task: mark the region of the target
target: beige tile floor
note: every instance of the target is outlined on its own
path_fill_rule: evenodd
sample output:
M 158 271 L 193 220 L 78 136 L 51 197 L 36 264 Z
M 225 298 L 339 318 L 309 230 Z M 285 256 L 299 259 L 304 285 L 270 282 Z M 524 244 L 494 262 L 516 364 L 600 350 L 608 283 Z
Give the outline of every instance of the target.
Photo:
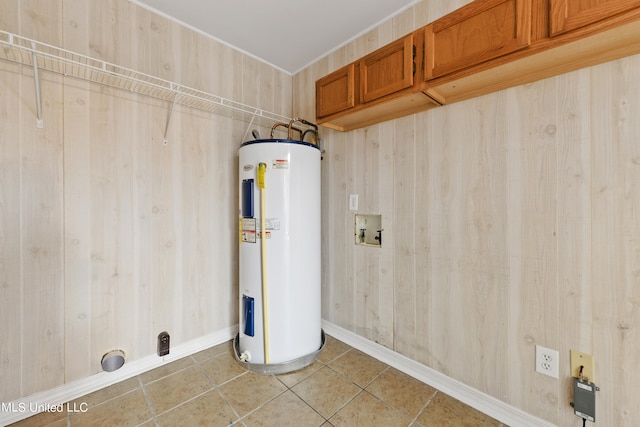
M 87 412 L 55 413 L 42 413 L 19 422 L 15 426 L 243 426 L 341 427 L 346 426 L 388 427 L 399 426 L 503 426 L 499 422 L 334 338 L 328 336 L 325 348 L 317 361 L 300 371 L 283 375 L 261 375 L 246 371 L 234 359 L 231 341 L 181 359 L 85 396 L 71 403 L 71 407 L 88 407 Z

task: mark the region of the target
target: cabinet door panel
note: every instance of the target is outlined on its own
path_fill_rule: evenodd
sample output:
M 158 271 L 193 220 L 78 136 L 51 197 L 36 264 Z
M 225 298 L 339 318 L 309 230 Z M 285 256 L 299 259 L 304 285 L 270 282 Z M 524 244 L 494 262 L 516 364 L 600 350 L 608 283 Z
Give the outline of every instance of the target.
M 413 84 L 413 72 L 414 66 L 413 61 L 415 50 L 413 33 L 388 45 L 364 57 L 360 62 L 361 93 L 363 102 L 368 102 L 412 86 Z
M 550 16 L 551 36 L 555 36 L 565 32 L 584 27 L 615 15 L 640 7 L 640 0 L 550 0 Z
M 355 64 L 350 64 L 320 79 L 316 83 L 316 103 L 317 117 L 325 117 L 354 107 L 355 103 Z
M 521 49 L 529 46 L 531 37 L 531 0 L 478 0 L 453 12 L 425 27 L 425 79 L 428 80 L 485 62 L 489 60 Z

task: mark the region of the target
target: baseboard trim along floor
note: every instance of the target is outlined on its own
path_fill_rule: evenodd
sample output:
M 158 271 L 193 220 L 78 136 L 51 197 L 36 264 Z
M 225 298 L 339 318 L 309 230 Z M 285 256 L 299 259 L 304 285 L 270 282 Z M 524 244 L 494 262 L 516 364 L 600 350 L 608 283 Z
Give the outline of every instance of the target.
M 155 354 L 144 357 L 135 361 L 127 362 L 118 370 L 111 372 L 101 372 L 57 387 L 46 391 L 37 393 L 8 403 L 2 402 L 3 406 L 0 411 L 0 426 L 7 425 L 35 415 L 34 408 L 42 408 L 46 410 L 52 410 L 62 404 L 135 376 L 163 365 L 233 339 L 238 331 L 238 324 L 232 327 L 209 334 L 176 346 L 172 346 L 168 355 L 160 357 Z
M 163 365 L 233 339 L 238 332 L 238 324 L 229 328 L 212 333 L 180 345 L 172 347 L 169 355 L 160 358 L 155 354 L 130 362 L 125 363 L 123 367 L 113 372 L 103 372 L 7 403 L 3 401 L 0 416 L 0 425 L 7 425 L 34 415 L 30 408 L 42 407 L 52 408 Z M 331 323 L 323 320 L 322 327 L 327 334 L 395 368 L 508 425 L 527 427 L 554 426 L 548 422 L 509 405 L 493 397 L 481 392 L 387 348 Z
M 435 370 L 365 338 L 331 323 L 323 320 L 322 327 L 327 334 L 399 370 L 478 410 L 503 423 L 510 426 L 528 427 L 555 426 L 555 425 L 512 406 L 493 397 L 468 386 Z

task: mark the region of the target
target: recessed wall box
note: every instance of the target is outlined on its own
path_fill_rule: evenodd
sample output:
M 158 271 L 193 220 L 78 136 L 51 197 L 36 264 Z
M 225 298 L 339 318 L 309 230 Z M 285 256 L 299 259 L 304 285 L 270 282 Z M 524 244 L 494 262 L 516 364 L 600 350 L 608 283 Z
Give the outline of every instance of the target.
M 381 215 L 375 214 L 355 214 L 354 228 L 355 244 L 364 246 L 379 247 L 382 245 L 382 237 L 383 231 L 381 223 Z

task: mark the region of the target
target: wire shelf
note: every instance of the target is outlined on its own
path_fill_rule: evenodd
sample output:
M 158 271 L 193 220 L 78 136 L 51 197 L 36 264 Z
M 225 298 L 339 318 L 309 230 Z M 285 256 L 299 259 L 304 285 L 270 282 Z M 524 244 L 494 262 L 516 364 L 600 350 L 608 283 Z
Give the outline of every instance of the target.
M 286 117 L 166 80 L 50 45 L 39 42 L 0 30 L 0 59 L 9 61 L 92 82 L 163 100 L 207 112 L 269 128 L 276 122 L 288 123 L 291 119 Z

